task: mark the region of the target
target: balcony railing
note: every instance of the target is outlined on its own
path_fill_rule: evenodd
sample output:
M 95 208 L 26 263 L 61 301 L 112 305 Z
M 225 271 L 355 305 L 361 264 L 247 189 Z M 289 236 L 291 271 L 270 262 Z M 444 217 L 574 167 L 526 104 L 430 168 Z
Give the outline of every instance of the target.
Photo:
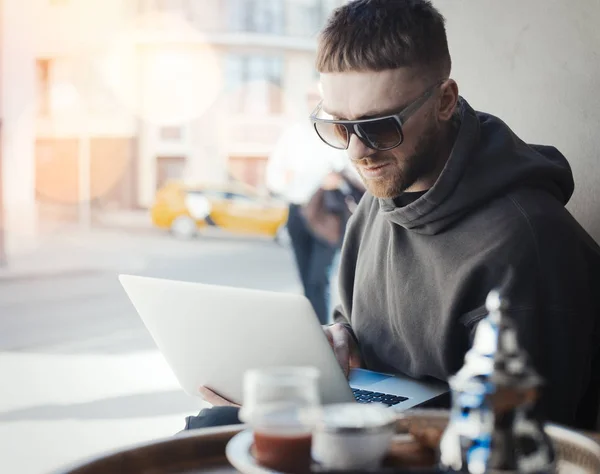
M 305 38 L 313 38 L 323 25 L 332 8 L 340 4 L 342 0 L 180 0 L 139 0 L 139 4 L 136 14 L 140 17 L 153 17 L 162 15 L 179 17 L 199 31 L 206 33 L 238 33 Z

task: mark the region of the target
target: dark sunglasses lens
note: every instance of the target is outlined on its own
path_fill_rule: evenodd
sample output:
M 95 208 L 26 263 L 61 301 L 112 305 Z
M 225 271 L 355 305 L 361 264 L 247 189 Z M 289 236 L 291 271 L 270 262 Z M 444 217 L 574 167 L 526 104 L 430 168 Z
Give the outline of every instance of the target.
M 333 147 L 339 149 L 346 149 L 348 145 L 348 130 L 342 125 L 333 123 L 321 122 L 315 122 L 315 128 L 318 134 L 324 142 Z
M 402 137 L 403 137 L 401 128 L 397 121 L 392 118 L 386 118 L 384 119 L 358 124 L 359 133 L 376 149 L 389 149 L 399 145 L 402 141 Z

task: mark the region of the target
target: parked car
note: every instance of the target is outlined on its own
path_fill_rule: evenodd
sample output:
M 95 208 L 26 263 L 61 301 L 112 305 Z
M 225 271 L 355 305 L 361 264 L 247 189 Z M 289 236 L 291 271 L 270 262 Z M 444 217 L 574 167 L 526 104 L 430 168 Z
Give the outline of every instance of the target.
M 286 226 L 288 210 L 286 203 L 278 199 L 258 194 L 253 188 L 242 183 L 233 183 L 225 185 L 197 184 L 192 185 L 181 182 L 169 182 L 157 191 L 155 202 L 151 210 L 152 223 L 159 228 L 169 230 L 176 236 L 182 238 L 191 238 L 204 228 L 211 226 L 236 233 L 269 237 L 284 245 L 288 240 Z

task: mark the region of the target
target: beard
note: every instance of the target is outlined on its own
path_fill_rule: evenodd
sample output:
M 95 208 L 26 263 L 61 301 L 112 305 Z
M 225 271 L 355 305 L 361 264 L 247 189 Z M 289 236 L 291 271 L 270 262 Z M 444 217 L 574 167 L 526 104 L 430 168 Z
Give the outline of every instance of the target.
M 406 157 L 391 156 L 385 152 L 381 154 L 374 154 L 357 162 L 371 166 L 375 166 L 379 163 L 384 163 L 392 161 L 392 168 L 386 176 L 374 179 L 368 179 L 364 177 L 358 168 L 359 173 L 367 189 L 374 197 L 388 199 L 397 197 L 421 179 L 430 176 L 435 170 L 439 162 L 443 139 L 440 125 L 436 122 L 432 122 L 421 136 L 412 154 Z

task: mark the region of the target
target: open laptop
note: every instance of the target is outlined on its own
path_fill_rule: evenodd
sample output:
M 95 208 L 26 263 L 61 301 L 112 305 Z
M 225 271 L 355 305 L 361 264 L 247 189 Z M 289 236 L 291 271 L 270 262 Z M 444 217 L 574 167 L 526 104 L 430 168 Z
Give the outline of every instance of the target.
M 447 384 L 418 381 L 407 377 L 393 376 L 361 369 L 353 369 L 348 383 L 309 302 L 305 296 L 126 275 L 120 275 L 120 281 L 141 318 L 182 387 L 188 394 L 198 396 L 198 388 L 203 384 L 233 402 L 241 403 L 243 374 L 247 369 L 277 366 L 314 366 L 320 370 L 320 384 L 321 400 L 324 404 L 357 401 L 361 403 L 380 402 L 400 411 L 438 399 L 448 391 Z

